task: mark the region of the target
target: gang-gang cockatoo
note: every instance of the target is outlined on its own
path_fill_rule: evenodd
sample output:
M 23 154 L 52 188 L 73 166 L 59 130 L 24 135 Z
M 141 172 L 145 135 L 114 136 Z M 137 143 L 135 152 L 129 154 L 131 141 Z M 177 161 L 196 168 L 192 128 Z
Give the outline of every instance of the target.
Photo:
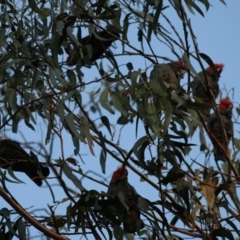
M 121 204 L 118 210 L 121 216 L 121 220 L 123 223 L 123 228 L 126 233 L 133 233 L 137 232 L 144 227 L 144 224 L 140 217 L 140 214 L 138 206 L 138 196 L 139 196 L 134 188 L 128 182 L 128 172 L 126 168 L 122 166 L 117 169 L 113 174 L 110 182 L 108 190 L 108 194 L 112 195 L 113 197 L 118 196 L 121 191 L 123 195 L 124 195 L 126 204 L 127 204 L 129 209 L 127 210 L 125 206 Z
M 198 98 L 202 103 L 211 104 L 213 101 L 212 97 L 210 93 L 207 88 L 207 83 L 208 83 L 212 91 L 214 98 L 216 99 L 219 93 L 219 84 L 218 84 L 221 72 L 223 71 L 224 66 L 223 64 L 215 63 L 215 67 L 217 71 L 217 74 L 213 71 L 212 67 L 209 66 L 209 67 L 205 69 L 206 76 L 205 78 L 204 71 L 199 72 L 195 77 L 191 83 L 193 96 Z M 210 114 L 210 107 L 209 109 L 205 109 L 201 111 L 202 114 L 205 121 L 208 121 Z
M 158 64 L 154 65 L 153 69 L 150 74 L 150 81 L 154 79 L 161 81 L 161 80 L 167 83 L 174 84 L 178 84 L 181 79 L 183 78 L 184 74 L 188 69 L 188 68 L 184 60 L 180 59 L 179 61 L 174 61 L 164 64 Z
M 211 114 L 207 125 L 208 125 L 209 130 L 212 132 L 215 137 L 226 151 L 227 153 L 228 151 L 228 146 L 231 139 L 233 135 L 233 130 L 232 113 L 233 104 L 228 98 L 220 99 L 220 103 L 218 107 L 221 119 L 223 125 L 223 129 L 224 129 L 226 134 L 227 142 L 224 141 L 224 137 L 223 133 L 221 129 L 221 125 L 216 113 Z M 226 161 L 226 158 L 224 154 L 220 148 L 219 148 L 213 140 L 214 150 L 214 154 L 215 160 L 219 160 Z

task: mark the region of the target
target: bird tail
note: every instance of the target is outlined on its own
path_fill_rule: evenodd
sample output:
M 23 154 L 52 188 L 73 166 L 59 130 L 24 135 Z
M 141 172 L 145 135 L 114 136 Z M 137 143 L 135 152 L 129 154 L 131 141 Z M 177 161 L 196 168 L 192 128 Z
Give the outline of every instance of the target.
M 128 212 L 124 222 L 123 223 L 123 228 L 126 233 L 132 233 L 139 232 L 140 229 L 144 228 L 144 224 L 140 217 L 140 213 L 134 209 L 130 209 Z
M 214 149 L 214 157 L 216 161 L 226 161 L 226 157 L 225 156 L 221 150 L 222 149 L 218 149 L 216 146 Z

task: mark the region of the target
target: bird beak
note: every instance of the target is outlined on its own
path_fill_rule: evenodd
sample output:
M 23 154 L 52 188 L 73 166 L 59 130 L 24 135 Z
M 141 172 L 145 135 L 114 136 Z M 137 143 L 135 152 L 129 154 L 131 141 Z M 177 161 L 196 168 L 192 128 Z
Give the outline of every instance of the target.
M 177 74 L 178 78 L 181 79 L 183 78 L 185 73 L 187 73 L 185 72 L 187 71 L 182 69 L 178 71 Z
M 219 77 L 220 77 L 222 70 L 221 68 L 217 68 L 216 70 L 217 70 Z
M 228 109 L 228 113 L 229 117 L 232 117 L 232 111 L 233 107 L 231 106 L 229 106 Z

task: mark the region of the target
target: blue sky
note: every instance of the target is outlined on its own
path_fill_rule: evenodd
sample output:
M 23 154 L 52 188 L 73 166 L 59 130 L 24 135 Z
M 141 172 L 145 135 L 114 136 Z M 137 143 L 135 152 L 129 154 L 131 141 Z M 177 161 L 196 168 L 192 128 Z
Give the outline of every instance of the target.
M 220 84 L 221 88 L 225 87 L 229 90 L 234 87 L 234 102 L 236 107 L 240 101 L 240 97 L 238 94 L 240 90 L 240 82 L 238 69 L 240 69 L 240 16 L 239 12 L 240 6 L 240 1 L 228 1 L 227 6 L 223 5 L 218 1 L 214 1 L 214 6 L 206 13 L 204 18 L 198 14 L 188 14 L 197 40 L 200 51 L 208 55 L 215 62 L 225 64 L 225 69 L 221 75 Z M 16 173 L 16 176 L 22 179 L 27 184 L 13 184 L 9 183 L 8 187 L 22 206 L 29 209 L 29 211 L 40 208 L 46 208 L 47 204 L 52 205 L 53 203 L 48 188 L 44 187 L 39 188 L 27 178 L 24 174 Z M 99 161 L 99 150 L 96 146 L 94 150 L 97 157 L 92 156 L 87 145 L 80 144 L 81 155 L 85 163 L 84 165 L 79 158 L 75 157 L 79 162 L 83 172 L 87 172 L 91 176 L 101 179 L 100 177 L 93 174 L 95 172 L 102 175 L 103 179 L 108 181 L 112 173 L 120 164 L 108 156 L 106 166 L 106 175 L 102 174 Z M 151 200 L 158 200 L 158 194 L 152 187 L 145 183 L 140 181 L 138 176 L 129 171 L 129 181 L 143 197 L 149 198 Z M 44 142 L 45 136 L 45 126 L 42 122 L 40 126 L 36 126 L 36 133 L 28 129 L 22 124 L 19 130 L 28 141 L 33 141 Z M 135 123 L 123 129 L 120 141 L 120 146 L 126 150 L 130 150 L 137 139 L 135 137 Z M 135 69 L 140 69 L 144 70 L 152 64 L 141 57 L 123 57 L 120 61 L 124 63 L 131 61 Z M 154 39 L 151 44 L 156 54 L 174 59 L 176 59 L 167 47 Z M 170 19 L 181 36 L 183 36 L 182 26 L 175 11 L 170 8 L 163 13 Z M 65 133 L 64 138 L 64 149 L 65 157 L 73 156 L 73 149 L 72 142 L 69 136 Z M 84 81 L 88 82 L 99 76 L 93 66 L 91 69 L 83 68 L 84 76 Z M 95 189 L 99 191 L 106 191 L 106 188 L 83 178 L 82 183 L 87 190 Z M 133 45 L 140 48 L 137 38 L 135 29 L 131 29 L 128 34 L 128 38 Z M 61 156 L 59 141 L 56 137 L 52 159 L 57 159 Z M 59 186 L 55 186 L 54 189 L 56 200 L 60 201 L 66 197 Z M 56 214 L 66 213 L 66 207 L 69 203 L 64 204 L 56 209 Z M 21 134 L 13 134 L 7 132 L 8 137 L 22 142 Z M 199 148 L 195 147 L 191 153 L 190 157 L 195 158 L 199 153 Z M 235 137 L 239 139 L 239 127 L 235 123 Z M 40 235 L 36 230 L 32 231 L 30 236 L 39 235 L 36 239 L 40 239 Z M 9 207 L 0 197 L 0 207 Z M 199 71 L 200 67 L 196 62 L 192 62 L 195 69 Z M 194 143 L 198 142 L 198 134 L 191 141 Z M 111 122 L 114 122 L 118 116 L 110 116 Z M 99 86 L 92 86 L 87 90 L 97 89 Z M 145 133 L 140 131 L 138 134 L 139 139 Z M 78 191 L 69 181 L 69 185 L 75 190 Z M 52 184 L 56 182 L 50 178 L 49 183 Z M 73 240 L 81 238 L 77 236 L 70 238 Z M 181 49 L 174 49 L 181 55 Z M 151 178 L 156 184 L 158 179 Z M 106 135 L 110 137 L 108 133 L 102 129 Z M 118 53 L 118 48 L 112 51 Z M 190 41 L 191 48 L 193 51 L 192 44 Z M 103 62 L 108 63 L 105 59 Z M 98 117 L 94 116 L 95 120 Z M 90 237 L 87 239 L 94 239 Z

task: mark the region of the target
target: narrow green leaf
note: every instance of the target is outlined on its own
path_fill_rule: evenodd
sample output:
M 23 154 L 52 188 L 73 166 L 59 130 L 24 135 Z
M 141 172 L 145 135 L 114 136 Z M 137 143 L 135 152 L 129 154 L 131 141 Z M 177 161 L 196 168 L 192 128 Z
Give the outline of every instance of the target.
M 106 166 L 106 154 L 104 150 L 102 148 L 100 155 L 100 164 L 102 171 L 103 174 L 105 174 Z
M 57 24 L 57 30 L 59 35 L 62 36 L 62 32 L 64 27 L 64 23 L 62 19 L 61 21 L 58 21 Z
M 137 139 L 138 128 L 139 120 L 140 120 L 139 116 L 137 116 L 136 122 L 135 133 Z
M 17 227 L 18 231 L 19 239 L 27 239 L 26 234 L 26 227 L 23 221 L 21 219 L 18 223 Z
M 72 204 L 71 203 L 67 206 L 66 210 L 67 224 L 67 229 L 70 230 L 70 228 L 72 221 Z
M 201 2 L 205 5 L 206 11 L 208 11 L 210 7 L 210 4 L 208 0 L 198 0 Z
M 61 87 L 59 83 L 57 83 L 57 82 L 54 75 L 54 71 L 51 67 L 49 70 L 49 75 L 51 82 L 51 83 L 53 86 L 55 88 L 59 90 L 61 90 L 62 87 Z
M 51 186 L 46 179 L 43 179 L 43 180 L 46 184 L 49 189 L 50 193 L 52 197 L 52 201 L 55 202 L 56 201 L 54 193 Z
M 187 5 L 190 11 L 194 14 L 195 13 L 191 10 L 192 6 L 198 13 L 204 17 L 204 15 L 202 11 L 195 2 L 191 0 L 187 0 L 188 4 Z
M 28 3 L 29 1 L 29 5 L 32 10 L 40 15 L 45 16 L 43 17 L 47 17 L 51 15 L 51 10 L 47 8 L 41 8 L 43 9 L 38 8 L 38 7 L 35 0 L 29 0 Z
M 118 197 L 123 206 L 125 207 L 127 211 L 129 210 L 129 206 L 127 204 L 125 200 L 125 194 L 124 196 L 123 192 L 119 191 L 121 192 L 118 192 Z
M 182 58 L 185 62 L 189 70 L 196 76 L 198 73 L 197 72 L 193 67 L 186 53 L 184 53 L 182 57 Z
M 149 14 L 147 14 L 144 12 L 140 12 L 142 11 L 138 12 L 139 16 L 143 18 L 144 20 L 146 18 L 147 21 L 151 23 L 155 22 L 154 21 L 154 17 Z
M 7 169 L 10 176 L 18 182 L 16 182 L 14 183 L 18 183 L 21 182 L 19 183 L 23 183 L 26 184 L 24 182 L 19 179 L 15 176 L 14 172 L 11 167 Z M 11 182 L 12 182 L 12 181 L 11 180 Z
M 165 117 L 164 122 L 162 128 L 163 132 L 162 130 L 162 136 L 164 136 L 168 130 L 169 125 L 172 118 L 172 106 L 170 102 L 168 102 L 170 101 L 166 99 L 162 99 L 162 103 L 165 109 L 164 111 L 165 113 Z
M 73 183 L 78 189 L 82 191 L 86 191 L 87 190 L 83 187 L 81 182 L 80 179 L 77 178 L 76 175 L 73 174 L 71 168 L 68 167 L 70 166 L 66 165 L 68 164 L 64 162 L 64 165 L 62 169 L 64 173 Z M 56 160 L 57 163 L 60 163 L 61 166 L 62 164 L 62 162 L 61 164 L 59 160 Z
M 163 2 L 164 1 L 160 0 L 159 2 L 158 0 L 157 8 L 155 13 L 153 25 L 155 29 L 158 27 L 159 20 L 159 16 L 160 16 L 162 10 Z
M 51 138 L 52 128 L 50 120 L 48 123 L 48 127 L 45 140 L 45 144 L 46 146 L 49 142 Z
M 100 102 L 101 106 L 112 114 L 116 114 L 114 112 L 111 108 L 108 103 L 108 93 L 107 91 L 103 91 L 100 96 Z
M 226 7 L 226 2 L 224 0 L 220 0 L 220 2 L 222 2 Z
M 201 57 L 202 58 L 206 61 L 211 68 L 212 68 L 215 75 L 218 76 L 218 73 L 215 66 L 213 62 L 209 56 L 203 53 L 199 53 L 199 54 Z
M 180 0 L 172 0 L 174 1 L 170 1 L 171 5 L 173 6 L 177 13 L 180 19 L 182 19 L 181 13 L 181 9 L 182 7 L 179 1 Z
M 67 33 L 70 38 L 76 45 L 79 49 L 82 49 L 82 46 L 79 42 L 77 38 L 72 32 L 72 28 L 70 27 L 71 26 L 67 27 Z
M 124 41 L 122 41 L 123 52 L 125 50 L 125 41 L 126 41 L 128 42 L 127 36 L 129 25 L 129 17 L 130 17 L 132 13 L 128 13 L 128 15 L 127 13 L 123 21 L 123 32 L 122 36 L 123 40 L 126 40 Z
M 74 117 L 73 113 L 68 113 L 66 117 L 65 115 L 65 119 L 68 127 L 69 127 L 71 131 L 74 135 L 76 137 L 83 142 L 86 143 L 86 142 L 82 135 L 80 135 L 74 123 Z
M 138 154 L 140 154 L 139 150 L 142 146 L 144 142 L 149 142 L 149 140 L 147 136 L 145 136 L 141 137 L 141 138 L 137 140 L 133 147 L 133 151 L 135 155 L 139 160 L 140 161 L 141 156 Z
M 0 31 L 0 47 L 1 49 L 4 44 L 4 39 L 6 31 L 6 29 L 5 28 L 1 28 Z
M 93 147 L 94 146 L 91 133 L 90 132 L 90 127 L 88 119 L 86 117 L 82 117 L 81 122 L 81 127 L 85 136 L 87 140 L 87 143 L 89 147 L 89 149 L 92 155 L 95 156 L 94 150 Z
M 113 234 L 116 240 L 123 240 L 124 238 L 123 239 L 124 233 L 120 226 L 118 225 L 114 225 L 113 232 Z
M 72 87 L 76 86 L 77 81 L 76 78 L 76 73 L 75 75 L 74 71 L 70 70 L 67 70 L 66 73 L 68 77 L 69 81 L 68 84 Z
M 110 123 L 107 117 L 106 116 L 102 116 L 101 119 L 102 122 L 108 130 L 112 137 L 112 135 Z
M 163 97 L 166 97 L 167 95 L 167 91 L 166 87 L 162 85 L 161 87 L 161 85 L 157 79 L 152 79 L 149 83 L 149 85 L 153 91 Z M 163 82 L 162 83 L 163 85 Z
M 116 109 L 126 117 L 128 114 L 128 112 L 126 108 L 127 102 L 126 98 L 123 97 L 117 94 L 112 94 L 111 98 L 114 106 L 115 106 Z
M 201 126 L 199 126 L 199 135 L 200 139 L 201 147 L 200 151 L 202 151 L 206 149 L 207 149 L 207 145 L 206 140 L 204 134 L 203 127 Z
M 117 124 L 121 125 L 125 125 L 129 123 L 129 121 L 128 117 L 126 117 L 122 115 L 118 118 L 117 123 Z
M 13 181 L 6 176 L 6 171 L 2 172 L 0 168 L 0 175 L 2 179 L 2 180 L 7 181 L 13 183 L 19 183 L 20 182 L 25 183 L 21 181 L 17 178 L 16 177 L 13 173 L 13 171 L 9 168 L 6 170 L 10 173 L 11 170 L 11 175 L 15 180 L 16 178 L 17 182 L 15 181 Z

